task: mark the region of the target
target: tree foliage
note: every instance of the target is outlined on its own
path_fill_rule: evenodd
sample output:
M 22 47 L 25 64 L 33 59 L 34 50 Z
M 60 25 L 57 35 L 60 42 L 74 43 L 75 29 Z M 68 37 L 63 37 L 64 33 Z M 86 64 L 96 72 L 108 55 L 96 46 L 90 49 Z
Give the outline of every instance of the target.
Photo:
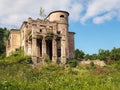
M 10 31 L 6 29 L 8 28 L 0 28 L 0 55 L 4 53 L 6 49 L 5 46 L 6 48 L 6 43 L 8 36 L 9 32 Z
M 120 48 L 114 48 L 111 50 L 110 57 L 113 61 L 114 60 L 120 60 Z
M 82 59 L 86 60 L 90 59 L 88 60 L 96 60 L 97 59 L 106 61 L 113 60 L 120 60 L 120 48 L 114 48 L 111 50 L 106 50 L 100 49 L 98 52 L 98 54 L 91 54 L 93 55 L 85 54 L 82 50 L 76 49 L 75 52 L 75 59 L 77 59 L 80 60 L 78 59 L 84 60 Z
M 107 50 L 100 49 L 98 55 L 99 59 L 102 60 L 106 60 L 110 59 L 110 52 L 111 51 Z
M 75 59 L 77 59 L 82 60 L 83 59 L 85 54 L 84 53 L 82 50 L 76 49 L 75 52 Z
M 40 6 L 40 10 L 39 14 L 42 20 L 46 15 L 45 14 L 45 10 L 41 7 Z

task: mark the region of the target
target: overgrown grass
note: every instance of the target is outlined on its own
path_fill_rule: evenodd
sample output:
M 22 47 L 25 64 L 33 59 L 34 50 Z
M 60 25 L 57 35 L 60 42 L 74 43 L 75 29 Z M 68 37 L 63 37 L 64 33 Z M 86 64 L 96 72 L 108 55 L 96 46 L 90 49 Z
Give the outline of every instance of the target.
M 24 53 L 22 49 L 19 49 L 19 50 L 11 54 L 13 55 L 10 56 L 5 58 L 1 58 L 0 62 L 3 63 L 20 63 L 24 62 L 25 63 L 32 63 L 31 57 L 29 56 L 24 55 Z
M 19 60 L 15 60 L 15 58 L 12 59 L 9 57 L 11 59 L 9 63 L 8 58 L 3 61 L 3 59 L 0 63 L 0 90 L 120 90 L 120 71 L 119 66 L 120 68 L 120 63 L 118 62 L 107 66 L 102 68 L 98 67 L 97 67 L 93 69 L 94 65 L 92 63 L 89 69 L 85 67 L 79 66 L 78 66 L 75 68 L 68 67 L 64 67 L 56 65 L 50 64 L 46 66 L 43 66 L 39 68 L 33 68 L 31 64 L 25 63 L 26 61 L 25 57 L 23 61 L 22 59 L 22 63 L 20 63 L 21 59 L 21 58 L 23 59 L 23 57 L 21 57 L 13 56 L 17 59 L 19 59 Z

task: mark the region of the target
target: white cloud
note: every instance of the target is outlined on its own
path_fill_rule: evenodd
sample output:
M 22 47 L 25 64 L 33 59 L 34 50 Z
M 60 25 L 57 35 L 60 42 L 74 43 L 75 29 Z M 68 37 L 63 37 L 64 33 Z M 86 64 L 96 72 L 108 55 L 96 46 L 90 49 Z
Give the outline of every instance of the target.
M 93 23 L 98 23 L 96 24 L 102 23 L 106 21 L 112 20 L 114 16 L 120 19 L 120 0 L 58 0 L 60 1 L 56 0 L 0 0 L 0 26 L 5 26 L 11 28 L 13 27 L 11 26 L 15 26 L 19 27 L 22 23 L 24 21 L 29 17 L 36 18 L 40 17 L 39 16 L 39 11 L 40 7 L 43 7 L 45 10 L 45 14 L 48 15 L 51 11 L 58 10 L 65 10 L 69 12 L 70 14 L 70 20 L 73 21 L 77 21 L 86 22 L 88 20 L 92 19 Z M 111 12 L 115 12 L 117 14 L 113 16 L 112 15 L 114 14 L 110 14 Z
M 70 16 L 71 20 L 78 21 L 81 16 L 80 14 L 82 13 L 83 7 L 81 4 L 76 2 L 77 3 L 74 3 L 69 12 L 70 12 Z
M 100 24 L 106 22 L 104 21 L 109 21 L 116 16 L 117 13 L 115 12 L 112 12 L 108 13 L 104 15 L 100 16 L 95 16 L 97 17 L 93 18 L 93 22 L 96 24 Z
M 103 15 L 104 19 L 104 20 L 101 21 L 105 21 L 106 18 L 107 20 L 109 16 L 108 12 L 109 13 L 110 13 L 114 11 L 116 11 L 116 14 L 120 8 L 120 0 L 91 0 L 88 5 L 87 4 L 85 16 L 84 16 L 79 20 L 83 23 L 87 21 L 87 20 L 97 18 L 95 17 L 103 14 L 104 16 Z
M 58 0 L 60 1 L 56 0 L 0 0 L 0 13 L 1 11 L 0 18 L 0 26 L 8 25 L 6 26 L 12 28 L 11 25 L 20 26 L 21 23 L 29 17 L 35 18 L 39 17 L 39 11 L 40 7 L 43 7 L 45 10 L 46 15 L 48 15 L 51 11 L 58 10 L 68 10 L 66 11 L 70 12 L 70 19 L 75 21 L 79 20 L 80 17 L 78 16 L 81 14 L 79 14 L 82 8 L 81 9 L 82 5 L 79 3 L 79 0 L 74 0 L 76 1 L 70 0 Z M 74 18 L 72 17 L 75 16 Z

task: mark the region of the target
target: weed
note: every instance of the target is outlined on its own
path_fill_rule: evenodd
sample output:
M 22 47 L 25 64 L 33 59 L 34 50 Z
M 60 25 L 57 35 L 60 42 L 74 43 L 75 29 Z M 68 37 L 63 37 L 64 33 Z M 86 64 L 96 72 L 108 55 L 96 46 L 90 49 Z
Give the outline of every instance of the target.
M 75 60 L 68 60 L 68 62 L 67 62 L 70 66 L 71 67 L 76 67 L 77 65 L 77 61 Z

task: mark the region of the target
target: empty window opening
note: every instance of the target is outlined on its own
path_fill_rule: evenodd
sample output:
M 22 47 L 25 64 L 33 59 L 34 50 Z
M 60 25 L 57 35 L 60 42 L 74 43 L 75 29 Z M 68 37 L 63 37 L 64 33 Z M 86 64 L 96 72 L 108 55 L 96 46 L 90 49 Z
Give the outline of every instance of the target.
M 57 34 L 60 35 L 60 31 L 57 31 Z
M 52 40 L 46 40 L 46 50 L 47 54 L 51 61 L 52 59 Z
M 42 32 L 42 29 L 40 29 L 40 32 Z
M 60 15 L 60 18 L 64 18 L 64 15 Z

